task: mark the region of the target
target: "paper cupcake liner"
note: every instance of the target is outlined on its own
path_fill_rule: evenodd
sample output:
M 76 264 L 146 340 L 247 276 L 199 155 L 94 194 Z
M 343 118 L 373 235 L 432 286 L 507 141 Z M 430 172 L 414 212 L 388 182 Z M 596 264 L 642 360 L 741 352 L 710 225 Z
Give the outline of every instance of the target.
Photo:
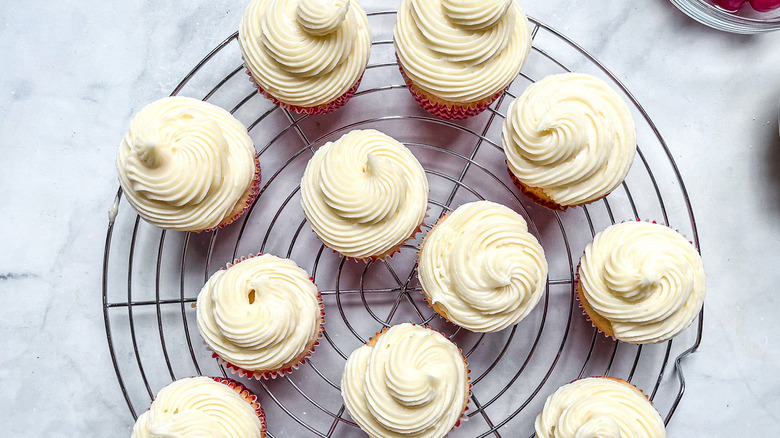
M 281 377 L 298 369 L 301 365 L 305 364 L 306 360 L 311 357 L 323 336 L 325 320 L 325 313 L 324 306 L 321 294 L 318 288 L 317 299 L 320 310 L 319 323 L 319 327 L 316 335 L 305 351 L 299 356 L 287 363 L 283 364 L 280 368 L 272 370 L 248 370 L 234 364 L 224 359 L 216 352 L 204 341 L 208 350 L 212 352 L 212 357 L 217 359 L 218 363 L 231 371 L 231 373 L 250 379 L 253 378 L 258 380 Z M 263 255 L 259 253 L 236 259 L 231 263 L 227 263 L 225 268 L 221 269 L 227 269 L 240 262 L 253 257 Z M 313 277 L 308 278 L 313 282 Z
M 417 103 L 424 109 L 431 114 L 444 119 L 459 120 L 466 119 L 477 115 L 489 107 L 507 88 L 503 89 L 494 95 L 485 99 L 475 102 L 467 102 L 463 103 L 451 102 L 445 103 L 426 93 L 414 84 L 412 80 L 407 76 L 400 62 L 396 59 L 399 69 L 410 92 Z
M 526 196 L 532 200 L 537 204 L 552 210 L 561 211 L 565 211 L 571 207 L 576 207 L 591 204 L 605 198 L 609 193 L 594 200 L 582 203 L 569 205 L 562 205 L 555 202 L 548 198 L 542 198 L 536 193 L 518 179 L 510 169 L 507 162 L 507 171 L 515 186 Z
M 252 405 L 256 414 L 260 420 L 262 425 L 261 433 L 261 437 L 266 437 L 267 431 L 267 426 L 265 413 L 256 395 L 242 384 L 235 380 L 227 378 L 217 377 L 209 377 L 215 381 L 224 384 L 232 389 L 243 399 Z
M 450 341 L 457 347 L 466 368 L 468 388 L 465 398 L 463 411 L 460 418 L 456 422 L 452 429 L 459 427 L 462 422 L 468 421 L 467 411 L 469 410 L 468 405 L 471 395 L 472 384 L 471 381 L 471 371 L 468 362 L 461 349 L 442 332 L 434 328 L 427 325 L 423 325 L 412 323 L 415 326 L 420 326 L 438 333 Z M 380 337 L 390 329 L 386 327 L 379 332 L 377 332 L 364 344 L 372 347 L 375 346 L 378 339 Z
M 353 85 L 345 93 L 333 100 L 327 103 L 309 107 L 298 106 L 282 102 L 261 87 L 245 64 L 245 71 L 254 85 L 262 95 L 278 106 L 295 112 L 300 114 L 313 115 L 319 115 L 329 113 L 338 109 L 347 103 L 353 97 L 361 82 L 363 75 L 361 74 Z
M 333 253 L 344 257 L 346 260 L 351 261 L 368 263 L 383 260 L 388 257 L 392 258 L 392 257 L 400 252 L 404 244 L 411 240 L 415 239 L 417 235 L 422 232 L 422 227 L 425 221 L 425 219 L 429 217 L 427 213 L 430 207 L 426 207 L 426 213 L 421 222 L 409 237 L 405 238 L 395 246 L 391 248 L 381 255 L 375 255 L 364 257 L 355 257 L 346 255 L 326 244 L 312 228 L 312 232 L 318 237 L 325 247 L 329 248 Z
M 255 165 L 255 170 L 252 184 L 246 193 L 242 208 L 236 209 L 225 219 L 217 226 L 203 230 L 195 231 L 197 233 L 206 232 L 210 232 L 227 226 L 234 222 L 248 211 L 255 202 L 260 193 L 261 171 L 259 160 L 256 155 L 254 159 Z
M 605 318 L 601 317 L 591 306 L 583 296 L 580 278 L 580 274 L 582 255 L 577 266 L 574 285 L 575 287 L 577 303 L 582 313 L 588 322 L 590 322 L 592 327 L 596 329 L 606 337 L 616 341 L 622 342 L 635 345 L 642 345 L 649 342 L 633 342 L 616 338 L 611 328 L 607 328 L 610 322 Z M 646 222 L 658 224 L 656 220 L 643 220 L 637 217 L 636 222 Z M 620 223 L 631 222 L 633 220 L 625 220 Z M 678 233 L 682 235 L 677 229 L 673 229 Z M 692 246 L 694 242 L 689 241 Z M 669 225 L 660 224 L 667 227 Z

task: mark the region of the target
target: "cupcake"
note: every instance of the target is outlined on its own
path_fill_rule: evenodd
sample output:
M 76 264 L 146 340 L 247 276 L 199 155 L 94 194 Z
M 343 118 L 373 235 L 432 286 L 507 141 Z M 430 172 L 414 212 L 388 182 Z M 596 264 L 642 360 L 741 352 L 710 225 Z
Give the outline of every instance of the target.
M 419 255 L 418 275 L 426 300 L 436 312 L 451 322 L 474 332 L 495 332 L 518 323 L 536 306 L 545 290 L 548 268 L 543 249 L 534 236 L 528 232 L 526 221 L 517 213 L 505 206 L 488 201 L 479 201 L 462 205 L 439 221 L 424 239 Z
M 329 142 L 319 148 L 308 163 L 301 181 L 301 200 L 305 215 L 313 230 L 327 246 L 345 256 L 361 260 L 380 259 L 399 251 L 402 244 L 419 232 L 427 210 L 428 184 L 424 169 L 412 153 L 398 141 L 376 130 L 355 130 L 346 134 L 334 142 Z
M 503 126 L 502 135 L 509 173 L 518 188 L 536 202 L 551 209 L 560 210 L 593 202 L 606 196 L 623 182 L 632 164 L 636 149 L 636 129 L 631 113 L 623 99 L 605 82 L 593 76 L 579 73 L 566 73 L 548 76 L 528 87 L 522 95 L 510 104 Z
M 238 40 L 247 71 L 261 93 L 282 107 L 304 114 L 320 114 L 329 112 L 342 106 L 354 95 L 368 62 L 371 45 L 371 36 L 367 18 L 358 1 L 342 0 L 252 0 L 245 12 L 240 23 Z
M 126 199 L 144 220 L 163 229 L 183 231 L 202 231 L 224 226 L 234 221 L 250 207 L 258 193 L 260 178 L 259 162 L 255 159 L 255 149 L 245 127 L 226 110 L 206 102 L 186 97 L 167 97 L 147 105 L 132 118 L 129 129 L 120 143 L 116 162 L 119 180 Z
M 595 236 L 593 242 L 587 245 L 578 270 L 578 297 L 587 316 L 597 328 L 607 335 L 622 341 L 638 344 L 662 342 L 672 338 L 689 326 L 701 310 L 705 294 L 705 275 L 701 257 L 692 244 L 676 231 L 664 225 L 639 221 L 620 223 L 609 227 Z
M 193 377 L 177 380 L 160 390 L 151 405 L 150 409 L 139 416 L 133 428 L 132 438 L 168 437 L 196 437 L 204 436 L 262 438 L 266 436 L 265 416 L 256 396 L 238 382 L 230 379 L 203 377 Z
M 440 333 L 428 328 L 405 323 L 386 329 L 379 333 L 366 344 L 351 353 L 346 363 L 341 383 L 341 391 L 347 411 L 364 432 L 373 438 L 399 437 L 438 438 L 445 436 L 453 427 L 457 426 L 466 409 L 470 393 L 469 369 L 458 347 Z
M 255 257 L 244 258 L 213 274 L 197 296 L 197 327 L 207 346 L 221 362 L 234 372 L 242 376 L 261 378 L 275 377 L 289 372 L 303 362 L 313 351 L 324 328 L 324 315 L 320 294 L 308 274 L 291 260 L 270 255 L 259 255 Z
M 561 387 L 546 400 L 543 410 L 535 419 L 536 438 L 606 437 L 635 438 L 664 438 L 666 434 L 663 420 L 652 404 L 641 391 L 626 381 L 607 377 L 591 377 L 577 380 Z
M 506 90 L 519 73 L 529 53 L 532 41 L 528 19 L 515 0 L 403 0 L 399 7 L 394 32 L 394 44 L 400 70 L 408 87 L 416 101 L 431 114 L 448 119 L 464 119 L 478 114 Z

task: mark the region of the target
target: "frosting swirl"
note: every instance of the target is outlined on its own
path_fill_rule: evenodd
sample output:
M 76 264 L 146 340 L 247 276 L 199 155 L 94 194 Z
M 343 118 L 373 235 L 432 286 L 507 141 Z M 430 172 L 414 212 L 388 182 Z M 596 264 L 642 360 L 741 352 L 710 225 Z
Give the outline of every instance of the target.
M 665 341 L 673 337 L 690 325 L 701 309 L 705 294 L 705 276 L 701 257 L 694 247 L 679 233 L 666 226 L 645 222 L 626 222 L 611 226 L 596 235 L 592 243 L 587 246 L 581 261 L 579 273 L 580 291 L 588 306 L 609 324 L 615 338 L 634 343 L 652 343 Z
M 509 86 L 518 74 L 530 50 L 531 40 L 528 20 L 515 0 L 404 0 L 399 7 L 394 33 L 394 43 L 398 60 L 406 75 L 423 91 L 445 101 L 454 102 L 477 102 L 494 96 Z
M 540 189 L 557 204 L 569 206 L 585 204 L 604 197 L 622 183 L 632 164 L 636 149 L 636 129 L 630 111 L 620 96 L 603 81 L 591 75 L 576 73 L 550 75 L 528 87 L 523 94 L 510 104 L 503 127 L 502 134 L 509 169 L 523 184 Z
M 467 366 L 458 348 L 449 340 L 437 332 L 428 328 L 406 323 L 394 326 L 379 334 L 365 345 L 352 352 L 347 360 L 341 383 L 342 396 L 350 415 L 367 434 L 374 438 L 424 438 L 443 437 L 454 427 L 463 413 L 469 396 L 469 383 Z
M 261 372 L 282 370 L 294 365 L 310 351 L 316 341 L 322 322 L 318 291 L 308 274 L 291 260 L 270 255 L 262 255 L 249 258 L 213 274 L 199 293 L 197 300 L 197 322 L 198 330 L 208 346 L 224 360 L 245 370 Z
M 210 103 L 186 97 L 168 97 L 150 103 L 134 116 L 120 144 L 116 162 L 119 180 L 127 200 L 145 221 L 162 228 L 171 230 L 198 231 L 214 228 L 244 207 L 253 182 L 255 172 L 254 147 L 245 127 L 227 111 Z
M 382 257 L 412 236 L 424 219 L 427 208 L 428 182 L 423 168 L 411 152 L 399 142 L 377 130 L 355 130 L 346 134 L 334 142 L 329 142 L 320 147 L 308 163 L 301 182 L 301 199 L 304 212 L 314 231 L 327 246 L 347 256 L 357 258 Z
M 535 423 L 536 437 L 541 438 L 664 438 L 666 434 L 663 421 L 658 413 L 652 405 L 637 388 L 625 381 L 603 377 L 594 377 L 577 380 L 561 387 L 547 399 L 542 412 L 537 417 Z
M 367 18 L 359 3 L 346 0 L 253 0 L 244 13 L 239 30 L 239 42 L 246 66 L 259 86 L 282 102 L 292 105 L 308 107 L 329 103 L 347 92 L 361 76 L 367 64 L 371 45 Z
M 548 268 L 543 249 L 534 236 L 528 232 L 526 221 L 517 213 L 505 206 L 488 201 L 466 203 L 440 220 L 426 237 L 420 250 L 418 276 L 426 297 L 433 307 L 450 321 L 470 330 L 478 332 L 495 332 L 517 323 L 535 307 L 544 292 Z
M 236 437 L 264 437 L 264 425 L 252 404 L 243 398 L 229 386 L 207 377 L 194 377 L 177 380 L 159 391 L 149 410 L 139 416 L 133 428 L 132 438 L 170 437 L 193 437 L 214 438 L 231 436 Z

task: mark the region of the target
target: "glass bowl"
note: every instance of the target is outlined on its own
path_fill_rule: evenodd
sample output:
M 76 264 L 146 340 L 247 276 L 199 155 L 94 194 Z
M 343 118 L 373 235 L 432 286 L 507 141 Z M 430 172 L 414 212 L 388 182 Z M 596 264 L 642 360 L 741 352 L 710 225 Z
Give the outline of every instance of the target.
M 758 12 L 752 9 L 747 2 L 736 12 L 729 12 L 713 4 L 711 0 L 670 0 L 676 7 L 692 18 L 710 27 L 723 31 L 742 34 L 754 34 L 780 30 L 780 8 L 767 12 Z

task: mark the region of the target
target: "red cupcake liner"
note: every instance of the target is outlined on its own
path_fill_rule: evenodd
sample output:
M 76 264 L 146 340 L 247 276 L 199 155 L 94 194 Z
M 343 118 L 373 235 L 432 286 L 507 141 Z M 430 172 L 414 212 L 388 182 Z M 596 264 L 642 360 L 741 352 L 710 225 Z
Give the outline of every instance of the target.
M 362 74 L 350 88 L 345 93 L 333 100 L 327 103 L 318 105 L 311 107 L 306 107 L 298 106 L 282 102 L 262 88 L 260 84 L 256 81 L 249 69 L 245 66 L 245 71 L 254 85 L 263 96 L 270 100 L 279 107 L 301 114 L 312 115 L 319 115 L 329 113 L 338 109 L 345 105 L 354 95 L 360 84 L 363 76 Z
M 416 102 L 429 113 L 441 118 L 455 120 L 460 120 L 469 118 L 477 115 L 486 109 L 501 95 L 505 92 L 506 88 L 500 91 L 491 97 L 475 102 L 459 103 L 453 102 L 443 103 L 428 95 L 418 88 L 406 74 L 398 59 L 396 58 L 399 69 L 406 85 Z
M 232 389 L 243 399 L 252 405 L 256 414 L 260 420 L 262 425 L 261 432 L 261 437 L 266 437 L 267 431 L 267 425 L 265 413 L 256 395 L 242 384 L 235 380 L 227 378 L 217 377 L 209 377 L 215 381 L 224 384 Z
M 400 253 L 401 249 L 407 242 L 416 238 L 416 236 L 422 232 L 422 227 L 425 221 L 428 216 L 427 211 L 431 208 L 426 206 L 426 213 L 422 221 L 409 237 L 398 243 L 398 245 L 390 249 L 383 254 L 359 258 L 346 255 L 330 247 L 323 241 L 322 243 L 334 253 L 344 257 L 348 261 L 362 262 L 366 263 L 379 261 L 389 257 L 392 259 L 396 254 Z M 312 228 L 315 235 L 322 240 Z
M 261 170 L 258 156 L 256 155 L 254 159 L 255 165 L 255 170 L 252 185 L 248 191 L 243 208 L 240 210 L 232 214 L 218 225 L 214 227 L 199 231 L 195 231 L 196 233 L 209 232 L 225 227 L 229 225 L 245 214 L 254 203 L 259 195 L 261 179 Z
M 321 294 L 318 288 L 317 298 L 320 310 L 319 323 L 319 328 L 317 334 L 311 347 L 291 362 L 293 364 L 284 364 L 282 368 L 274 370 L 248 370 L 235 365 L 224 359 L 217 353 L 213 351 L 209 345 L 204 342 L 204 344 L 212 353 L 212 358 L 217 359 L 218 363 L 228 369 L 233 373 L 245 378 L 253 378 L 258 380 L 265 379 L 273 379 L 281 377 L 298 369 L 301 365 L 305 364 L 306 360 L 313 354 L 320 341 L 323 336 L 325 320 L 325 312 Z M 236 259 L 231 263 L 227 263 L 225 268 L 221 269 L 227 269 L 240 262 L 256 256 L 260 256 L 263 254 L 259 253 Z M 309 277 L 310 281 L 314 282 L 313 277 Z

